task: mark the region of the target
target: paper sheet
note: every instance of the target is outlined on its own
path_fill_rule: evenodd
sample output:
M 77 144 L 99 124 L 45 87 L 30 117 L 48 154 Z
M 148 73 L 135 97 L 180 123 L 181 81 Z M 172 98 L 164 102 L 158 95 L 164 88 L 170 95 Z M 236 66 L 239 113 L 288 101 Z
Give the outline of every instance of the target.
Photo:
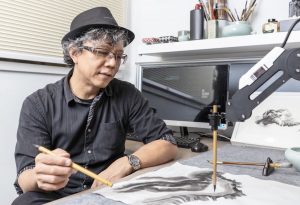
M 291 147 L 300 146 L 300 111 L 299 106 L 300 96 L 299 92 L 275 92 L 253 110 L 252 115 L 250 118 L 243 122 L 237 122 L 235 125 L 233 134 L 231 140 L 232 144 L 243 144 L 253 146 L 269 147 L 276 148 L 280 148 L 285 149 Z M 253 93 L 254 96 L 258 95 L 258 93 Z
M 212 171 L 209 169 L 205 169 L 192 166 L 183 165 L 179 163 L 175 163 L 174 165 L 149 173 L 144 174 L 130 180 L 114 184 L 112 188 L 107 187 L 96 191 L 94 193 L 100 194 L 108 198 L 128 204 L 141 205 L 157 205 L 184 204 L 188 205 L 197 204 L 220 204 L 224 205 L 229 204 L 233 205 L 235 204 L 254 205 L 264 204 L 262 205 L 270 204 L 274 205 L 279 204 L 298 204 L 300 199 L 300 187 L 294 186 L 273 181 L 257 179 L 246 175 L 234 175 L 226 173 L 218 173 L 216 192 L 213 192 L 213 188 L 211 184 L 211 177 Z

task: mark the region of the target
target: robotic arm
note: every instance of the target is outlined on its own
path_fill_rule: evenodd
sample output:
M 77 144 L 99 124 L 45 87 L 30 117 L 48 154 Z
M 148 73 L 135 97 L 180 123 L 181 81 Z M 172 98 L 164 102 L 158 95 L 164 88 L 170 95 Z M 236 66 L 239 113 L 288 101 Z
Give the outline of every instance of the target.
M 300 20 L 298 18 L 294 23 L 289 30 L 285 40 L 281 47 L 276 47 L 273 49 L 262 59 L 247 72 L 240 80 L 240 90 L 237 91 L 227 103 L 226 112 L 226 119 L 231 122 L 244 121 L 250 117 L 253 109 L 257 106 L 269 96 L 277 89 L 282 85 L 292 78 L 300 81 L 300 48 L 288 49 L 283 48 L 291 32 L 294 27 Z M 264 85 L 269 84 L 257 97 L 252 94 L 260 88 L 266 86 Z
M 240 80 L 240 88 L 232 97 L 228 102 L 226 108 L 226 120 L 231 122 L 244 121 L 250 117 L 252 113 L 252 110 L 268 97 L 278 88 L 292 78 L 300 81 L 300 48 L 290 49 L 284 49 L 284 47 L 290 34 L 294 27 L 300 20 L 299 17 L 290 28 L 284 41 L 281 47 L 276 47 L 270 51 L 267 55 L 251 68 Z M 216 104 L 210 117 L 210 123 L 213 133 L 213 167 L 212 182 L 215 191 L 216 185 L 217 159 L 217 130 L 220 123 L 220 116 L 217 111 Z M 262 89 L 259 88 L 263 88 L 263 91 L 258 96 L 254 96 L 254 92 Z
M 300 48 L 290 49 L 286 50 L 280 47 L 276 47 L 271 51 L 260 61 L 249 70 L 241 79 L 240 83 L 248 83 L 244 86 L 234 94 L 227 104 L 226 111 L 226 119 L 231 122 L 244 121 L 250 117 L 253 109 L 257 106 L 282 85 L 292 78 L 300 81 Z M 268 82 L 272 83 L 259 94 L 260 95 L 254 97 L 252 94 Z M 274 62 L 270 64 L 270 57 L 273 58 L 275 57 Z

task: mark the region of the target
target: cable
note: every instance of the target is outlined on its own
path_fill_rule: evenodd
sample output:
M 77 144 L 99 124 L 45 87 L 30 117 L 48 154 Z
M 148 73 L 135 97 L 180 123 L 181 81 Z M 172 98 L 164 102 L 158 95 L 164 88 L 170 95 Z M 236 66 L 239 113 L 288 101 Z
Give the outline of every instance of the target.
M 281 48 L 284 48 L 288 39 L 290 35 L 290 34 L 296 25 L 297 24 L 299 23 L 300 19 L 299 17 L 292 25 L 289 29 L 284 41 L 283 42 L 281 45 Z
M 212 133 L 207 132 L 209 133 L 203 132 L 189 132 L 192 134 L 196 134 L 200 136 L 201 137 L 205 137 L 212 138 Z M 228 141 L 232 140 L 228 137 L 219 133 L 218 134 L 218 138 L 223 138 L 225 142 L 226 141 Z
M 224 138 L 226 142 L 227 141 L 230 141 L 230 138 L 226 136 L 219 133 L 218 134 L 218 138 Z M 212 133 L 206 133 L 202 134 L 202 136 L 211 137 L 212 137 Z

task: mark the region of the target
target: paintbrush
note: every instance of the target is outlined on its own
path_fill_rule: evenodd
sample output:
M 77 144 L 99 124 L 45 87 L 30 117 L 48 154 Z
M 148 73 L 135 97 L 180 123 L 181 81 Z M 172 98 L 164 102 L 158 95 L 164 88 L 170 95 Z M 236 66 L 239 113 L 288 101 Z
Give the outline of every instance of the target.
M 264 166 L 267 164 L 265 163 L 249 162 L 236 162 L 222 161 L 218 161 L 215 163 L 222 165 L 237 165 L 254 166 Z M 287 168 L 292 167 L 292 164 L 290 163 L 285 162 L 279 163 L 280 162 L 275 162 L 273 163 L 269 163 L 269 166 L 273 168 Z M 212 164 L 213 163 L 209 160 L 206 161 Z
M 217 131 L 214 127 L 213 132 L 213 163 L 212 161 L 213 169 L 212 180 L 214 191 L 214 193 L 216 189 L 217 177 L 217 134 L 218 136 Z M 216 114 L 217 112 L 217 105 L 213 105 L 213 114 Z
M 236 16 L 238 20 L 239 22 L 240 20 L 240 18 L 236 9 L 235 10 Z
M 73 162 L 72 161 L 71 166 L 72 168 L 92 178 L 110 187 L 112 187 L 113 184 L 110 182 L 102 178 L 96 174 L 75 163 Z M 46 148 L 42 146 L 36 145 L 34 144 L 35 147 L 38 148 L 39 151 L 43 153 L 48 154 L 52 156 L 57 156 L 56 154 Z
M 256 5 L 255 3 L 250 9 L 251 10 L 248 10 L 247 14 L 246 12 L 245 20 L 249 20 L 248 19 L 253 12 Z
M 222 8 L 228 15 L 231 20 L 232 21 L 236 21 L 236 19 L 229 8 L 225 7 L 223 8 Z
M 208 20 L 212 19 L 211 18 L 211 17 L 207 8 L 204 2 L 202 1 L 204 0 L 199 0 L 199 3 L 203 5 L 202 6 L 204 12 L 207 19 Z

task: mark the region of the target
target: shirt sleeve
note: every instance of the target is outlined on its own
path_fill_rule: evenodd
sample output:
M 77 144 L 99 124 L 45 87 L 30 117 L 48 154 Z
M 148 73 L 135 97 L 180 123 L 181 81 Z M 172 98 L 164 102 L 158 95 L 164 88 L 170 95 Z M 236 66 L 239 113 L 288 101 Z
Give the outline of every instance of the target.
M 21 195 L 22 193 L 23 195 L 23 191 L 20 186 L 18 182 L 18 178 L 21 173 L 27 170 L 32 169 L 36 166 L 35 165 L 32 165 L 25 167 L 21 170 L 20 171 L 17 175 L 16 179 L 14 183 L 14 186 L 16 190 L 17 194 Z
M 133 93 L 131 104 L 130 113 L 130 126 L 134 131 L 135 136 L 136 135 L 137 139 L 145 143 L 148 143 L 155 140 L 160 139 L 164 139 L 171 142 L 176 143 L 176 141 L 173 137 L 172 131 L 168 128 L 163 120 L 159 118 L 151 107 L 150 107 L 148 102 L 136 88 Z M 174 139 L 172 141 L 170 136 Z
M 18 176 L 24 171 L 35 166 L 35 157 L 38 153 L 38 151 L 34 144 L 39 145 L 46 145 L 46 146 L 50 144 L 49 139 L 49 135 L 45 116 L 42 105 L 37 95 L 38 94 L 33 94 L 25 99 L 22 106 L 20 114 L 18 130 L 17 131 L 17 141 L 15 149 L 15 159 L 17 171 L 17 177 L 16 181 L 18 180 Z M 18 190 L 18 184 L 16 184 L 16 189 L 20 194 L 20 190 Z
M 173 135 L 169 134 L 165 134 L 161 139 L 169 142 L 175 145 L 177 145 L 177 142 Z

